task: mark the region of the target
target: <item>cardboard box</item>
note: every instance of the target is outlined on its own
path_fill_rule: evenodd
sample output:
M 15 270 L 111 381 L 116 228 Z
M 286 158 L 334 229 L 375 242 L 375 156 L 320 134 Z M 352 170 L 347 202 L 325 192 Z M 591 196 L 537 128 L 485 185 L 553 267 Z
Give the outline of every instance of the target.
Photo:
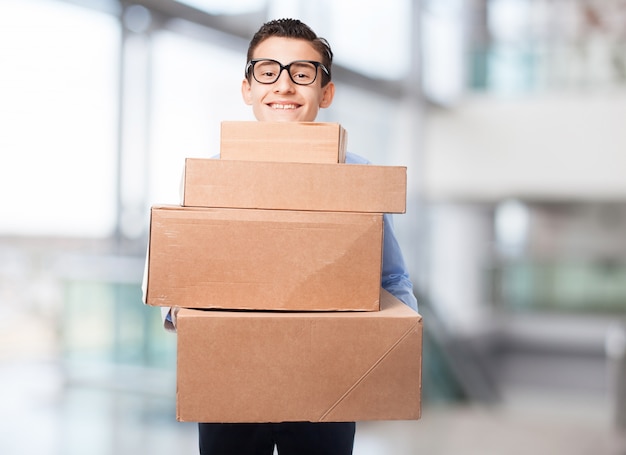
M 206 208 L 186 208 L 178 206 L 154 206 L 151 211 L 147 290 L 146 300 L 149 305 L 233 309 L 307 311 L 375 311 L 379 309 L 379 290 L 381 275 L 383 214 Z
M 221 159 L 236 160 L 261 161 L 327 163 L 344 163 L 347 143 L 347 132 L 337 123 L 309 122 L 269 122 L 247 121 L 226 121 L 221 123 L 221 136 L 220 155 Z
M 318 313 L 244 312 L 210 311 L 181 309 L 178 314 L 177 331 L 177 420 L 182 421 L 213 422 L 355 421 L 370 420 L 412 420 L 420 418 L 421 390 L 422 319 L 419 314 L 383 290 L 380 311 L 356 313 L 344 312 Z
M 261 162 L 187 158 L 185 164 L 183 206 L 303 210 L 390 213 L 404 213 L 406 209 L 406 167 L 350 164 Z

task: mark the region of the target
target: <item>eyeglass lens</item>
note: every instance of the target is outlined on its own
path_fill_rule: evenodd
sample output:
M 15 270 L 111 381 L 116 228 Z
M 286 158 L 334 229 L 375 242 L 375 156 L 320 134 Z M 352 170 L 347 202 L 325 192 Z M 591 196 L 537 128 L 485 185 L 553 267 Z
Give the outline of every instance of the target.
M 317 74 L 317 66 L 313 63 L 302 61 L 295 61 L 282 67 L 280 63 L 270 60 L 260 60 L 255 63 L 253 69 L 254 78 L 259 82 L 265 84 L 273 83 L 278 80 L 282 69 L 287 69 L 293 82 L 300 85 L 307 85 L 311 84 L 315 81 Z

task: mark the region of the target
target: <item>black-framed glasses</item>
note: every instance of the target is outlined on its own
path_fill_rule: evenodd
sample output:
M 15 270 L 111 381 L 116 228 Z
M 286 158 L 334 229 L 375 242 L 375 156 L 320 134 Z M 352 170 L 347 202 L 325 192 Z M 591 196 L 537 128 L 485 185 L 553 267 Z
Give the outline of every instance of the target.
M 316 80 L 319 67 L 325 72 L 327 76 L 330 76 L 328 69 L 321 63 L 316 61 L 302 60 L 297 60 L 285 65 L 273 59 L 255 59 L 248 62 L 245 73 L 248 77 L 251 73 L 255 80 L 262 84 L 273 84 L 278 80 L 283 70 L 287 70 L 290 78 L 296 85 L 312 85 Z

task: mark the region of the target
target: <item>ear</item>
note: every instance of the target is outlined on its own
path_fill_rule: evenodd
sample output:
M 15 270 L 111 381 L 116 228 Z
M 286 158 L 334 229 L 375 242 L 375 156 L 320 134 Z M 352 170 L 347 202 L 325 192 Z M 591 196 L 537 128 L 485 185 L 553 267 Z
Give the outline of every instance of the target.
M 251 86 L 247 79 L 244 78 L 242 82 L 241 90 L 244 103 L 248 105 L 252 105 L 252 101 Z
M 335 86 L 333 82 L 329 82 L 326 86 L 322 88 L 322 96 L 320 102 L 320 108 L 325 108 L 329 107 L 332 103 L 334 97 L 335 91 Z

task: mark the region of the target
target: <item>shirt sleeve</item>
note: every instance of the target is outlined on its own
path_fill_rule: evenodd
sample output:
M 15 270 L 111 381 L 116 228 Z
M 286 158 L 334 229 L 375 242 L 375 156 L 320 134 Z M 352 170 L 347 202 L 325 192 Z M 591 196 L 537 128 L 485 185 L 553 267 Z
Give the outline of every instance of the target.
M 383 217 L 384 226 L 382 272 L 381 283 L 383 288 L 410 307 L 417 311 L 418 307 L 417 300 L 413 292 L 413 286 L 408 273 L 401 250 L 395 235 L 392 216 L 385 213 Z
M 393 219 L 391 214 L 383 214 L 384 226 L 382 270 L 381 283 L 382 287 L 407 305 L 417 311 L 418 307 L 417 300 L 413 292 L 413 286 L 409 276 L 399 244 L 395 235 L 393 224 Z M 348 152 L 346 154 L 346 164 L 372 164 L 369 160 L 359 155 Z
M 161 310 L 161 314 L 163 322 L 163 326 L 166 331 L 171 332 L 176 332 L 176 328 L 174 323 L 172 319 L 172 313 L 171 308 L 167 307 L 162 307 Z

